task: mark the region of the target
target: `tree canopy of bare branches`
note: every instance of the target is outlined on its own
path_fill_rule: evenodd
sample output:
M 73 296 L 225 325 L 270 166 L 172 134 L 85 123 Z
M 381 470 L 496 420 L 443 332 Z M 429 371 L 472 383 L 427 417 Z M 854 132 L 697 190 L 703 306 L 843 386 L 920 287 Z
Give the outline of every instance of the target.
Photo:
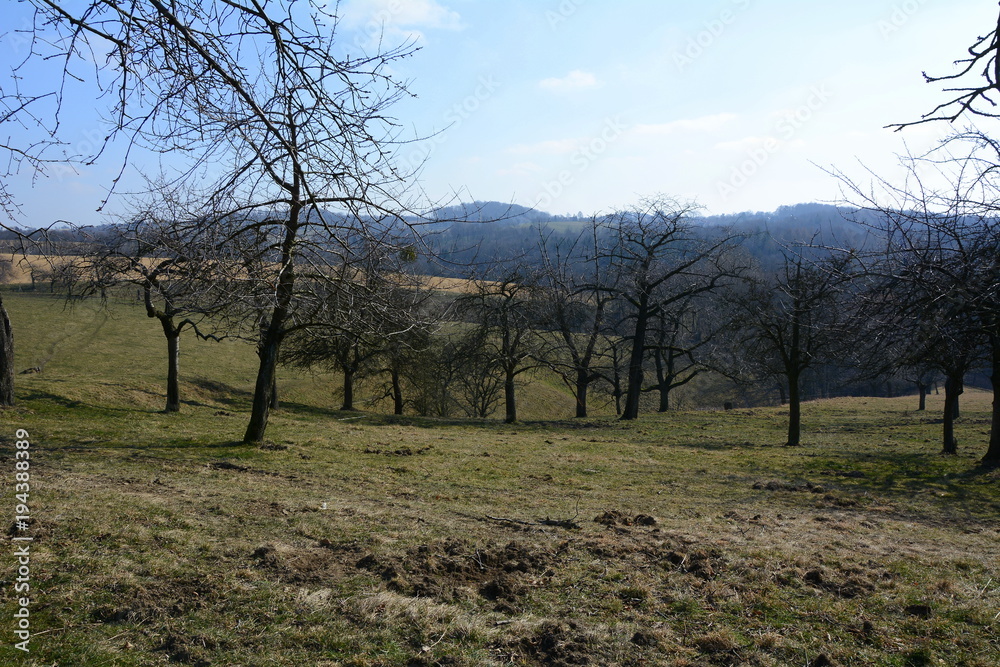
M 645 200 L 632 209 L 615 213 L 606 220 L 612 239 L 608 245 L 607 260 L 620 277 L 615 280 L 615 292 L 625 306 L 621 315 L 622 323 L 627 325 L 631 345 L 625 403 L 621 418 L 628 420 L 638 418 L 640 399 L 644 386 L 644 364 L 650 326 L 662 311 L 673 308 L 692 296 L 712 292 L 727 280 L 739 275 L 742 269 L 730 253 L 733 236 L 725 232 L 714 234 L 698 233 L 691 219 L 693 207 L 660 197 Z
M 981 356 L 989 359 L 994 395 L 991 437 L 984 463 L 1000 464 L 1000 259 L 1000 173 L 997 168 L 1000 145 L 981 133 L 958 135 L 927 156 L 903 158 L 907 179 L 901 185 L 876 177 L 874 187 L 864 188 L 841 174 L 842 181 L 861 206 L 877 214 L 878 232 L 884 240 L 883 252 L 869 260 L 868 273 L 877 279 L 879 310 L 893 328 L 912 332 L 907 360 L 929 362 L 946 375 L 946 407 L 944 419 L 943 453 L 958 452 L 953 430 L 964 375 Z
M 1000 112 L 997 108 L 1000 79 L 1000 13 L 997 22 L 985 36 L 977 37 L 968 49 L 968 57 L 956 60 L 957 71 L 950 74 L 934 76 L 923 73 L 926 83 L 944 83 L 947 87 L 943 91 L 949 98 L 921 116 L 919 120 L 889 125 L 897 131 L 908 127 L 938 121 L 954 122 L 967 115 L 991 118 L 1000 118 Z
M 35 30 L 30 58 L 63 58 L 66 78 L 79 77 L 86 68 L 109 102 L 110 140 L 123 139 L 128 146 L 165 154 L 163 173 L 149 176 L 158 183 L 187 184 L 195 216 L 176 222 L 182 235 L 194 239 L 202 225 L 218 225 L 228 235 L 221 246 L 229 253 L 217 266 L 235 304 L 256 311 L 257 350 L 260 361 L 251 418 L 243 440 L 256 443 L 264 439 L 280 346 L 285 336 L 304 325 L 300 315 L 317 292 L 299 288 L 300 275 L 309 283 L 330 279 L 362 239 L 367 246 L 384 242 L 400 227 L 406 176 L 392 160 L 399 133 L 387 110 L 408 91 L 393 77 L 390 65 L 414 52 L 411 44 L 375 53 L 346 53 L 337 39 L 336 8 L 320 2 L 160 1 L 141 3 L 106 0 L 75 4 L 36 0 Z

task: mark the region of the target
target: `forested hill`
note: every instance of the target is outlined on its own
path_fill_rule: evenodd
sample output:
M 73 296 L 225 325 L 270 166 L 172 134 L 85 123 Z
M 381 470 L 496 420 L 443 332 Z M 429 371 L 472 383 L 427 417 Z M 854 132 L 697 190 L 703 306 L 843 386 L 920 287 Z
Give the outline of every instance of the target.
M 773 212 L 749 212 L 704 216 L 694 213 L 692 219 L 705 227 L 721 226 L 750 227 L 771 226 L 793 231 L 802 231 L 810 235 L 818 228 L 828 228 L 842 226 L 846 217 L 854 217 L 853 210 L 826 204 L 812 203 L 801 203 L 796 205 L 782 206 Z M 518 205 L 494 201 L 474 201 L 435 209 L 427 217 L 446 223 L 464 222 L 477 223 L 487 223 L 496 227 L 505 227 L 543 224 L 557 229 L 572 228 L 574 223 L 586 223 L 592 218 L 581 213 L 570 215 L 558 215 Z
M 450 207 L 437 219 L 454 221 L 465 219 L 471 222 L 453 222 L 440 228 L 429 236 L 432 245 L 447 258 L 445 273 L 458 275 L 465 266 L 494 259 L 508 259 L 519 256 L 528 265 L 539 258 L 540 233 L 553 243 L 575 237 L 588 228 L 591 218 L 582 216 L 560 216 L 495 202 L 477 202 L 465 206 L 478 214 L 473 218 L 462 218 L 460 207 Z M 714 230 L 727 228 L 745 235 L 742 244 L 746 250 L 766 264 L 768 256 L 780 253 L 779 244 L 806 243 L 847 248 L 861 248 L 865 246 L 869 231 L 864 222 L 875 222 L 870 213 L 824 204 L 809 203 L 780 207 L 775 211 L 692 217 L 692 223 L 710 233 Z M 439 272 L 443 269 L 428 267 L 428 271 Z
M 425 216 L 438 223 L 414 226 L 433 250 L 426 254 L 422 269 L 429 273 L 463 277 L 477 262 L 518 257 L 528 264 L 539 257 L 539 239 L 543 236 L 554 242 L 575 237 L 588 228 L 591 218 L 583 215 L 556 215 L 514 204 L 492 201 L 478 201 L 436 209 Z M 692 217 L 692 223 L 710 233 L 715 229 L 726 228 L 745 234 L 742 244 L 751 254 L 766 262 L 767 255 L 779 252 L 775 240 L 784 243 L 809 243 L 858 248 L 864 246 L 867 230 L 863 223 L 870 214 L 824 204 L 799 204 L 779 207 L 776 211 Z M 40 245 L 53 251 L 72 254 L 76 252 L 76 243 L 98 239 L 114 234 L 112 226 L 86 229 L 62 228 L 49 230 Z M 0 243 L 16 244 L 17 233 L 0 230 Z M 447 261 L 441 263 L 431 260 L 429 255 L 444 254 Z M 331 220 L 339 216 L 331 213 Z

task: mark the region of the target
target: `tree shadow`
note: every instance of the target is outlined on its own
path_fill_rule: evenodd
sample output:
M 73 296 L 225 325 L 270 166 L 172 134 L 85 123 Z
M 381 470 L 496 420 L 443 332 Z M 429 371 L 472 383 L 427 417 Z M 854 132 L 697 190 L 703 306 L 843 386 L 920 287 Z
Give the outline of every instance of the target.
M 253 398 L 253 392 L 244 389 L 240 389 L 226 383 L 205 378 L 189 378 L 186 382 L 210 394 L 216 402 L 231 408 L 248 408 Z

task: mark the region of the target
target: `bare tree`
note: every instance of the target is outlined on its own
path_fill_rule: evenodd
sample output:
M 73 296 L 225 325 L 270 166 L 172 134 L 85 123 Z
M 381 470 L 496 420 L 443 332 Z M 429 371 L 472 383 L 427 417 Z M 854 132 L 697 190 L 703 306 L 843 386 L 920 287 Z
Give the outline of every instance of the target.
M 585 230 L 577 236 L 553 241 L 541 234 L 539 244 L 542 260 L 539 296 L 547 316 L 540 332 L 548 341 L 545 363 L 557 373 L 574 396 L 576 418 L 587 418 L 589 388 L 592 383 L 608 376 L 611 372 L 606 358 L 608 327 L 608 307 L 616 297 L 614 287 L 609 281 L 615 275 L 600 261 L 606 253 L 604 245 L 608 239 L 607 229 L 595 215 Z
M 851 328 L 845 303 L 847 299 L 847 278 L 853 258 L 850 254 L 835 253 L 813 258 L 805 255 L 812 248 L 800 248 L 795 251 L 784 249 L 782 266 L 772 273 L 761 271 L 741 289 L 734 290 L 730 297 L 736 308 L 742 312 L 739 322 L 739 345 L 745 356 L 756 361 L 767 373 L 780 376 L 787 383 L 789 414 L 786 446 L 801 445 L 801 407 L 803 378 L 806 371 L 825 361 L 834 361 L 842 355 Z
M 654 381 L 643 389 L 647 392 L 656 392 L 659 397 L 658 412 L 669 412 L 671 404 L 670 397 L 674 390 L 686 385 L 711 368 L 705 353 L 711 349 L 718 334 L 725 325 L 719 314 L 712 312 L 711 302 L 702 295 L 688 295 L 688 297 L 675 302 L 671 308 L 661 309 L 652 322 L 650 342 L 646 347 L 653 363 Z
M 1000 185 L 997 168 L 1000 146 L 984 135 L 975 133 L 956 136 L 928 155 L 902 160 L 908 178 L 900 185 L 875 177 L 875 186 L 864 189 L 842 174 L 838 174 L 853 198 L 874 214 L 885 247 L 867 271 L 878 278 L 878 302 L 883 306 L 882 314 L 900 330 L 913 332 L 908 346 L 917 352 L 915 361 L 931 364 L 945 375 L 946 402 L 942 453 L 957 453 L 953 424 L 958 415 L 958 396 L 962 393 L 964 376 L 985 348 L 990 364 L 994 395 L 992 431 L 984 464 L 1000 464 L 1000 255 Z
M 1000 77 L 1000 13 L 991 32 L 977 38 L 968 49 L 968 57 L 954 61 L 959 70 L 950 74 L 939 76 L 933 76 L 923 73 L 926 83 L 946 82 L 949 87 L 944 89 L 945 94 L 953 96 L 925 114 L 917 121 L 888 125 L 898 131 L 911 126 L 938 121 L 954 122 L 966 114 L 994 119 L 1000 116 L 997 110 L 997 97 Z
M 1000 143 L 982 133 L 974 132 L 964 138 L 970 138 L 981 148 L 986 148 L 985 155 L 972 155 L 964 166 L 972 168 L 973 177 L 958 180 L 967 185 L 955 187 L 959 196 L 954 198 L 966 207 L 973 203 L 979 212 L 972 217 L 990 221 L 981 227 L 977 237 L 991 254 L 982 258 L 984 268 L 976 285 L 978 293 L 965 293 L 980 305 L 979 310 L 991 351 L 991 380 L 994 392 L 992 427 L 989 449 L 983 460 L 983 464 L 1000 465 L 1000 320 L 996 307 L 996 277 L 997 233 L 996 229 L 997 203 L 993 181 L 1000 162 Z M 1000 93 L 1000 12 L 991 32 L 975 39 L 968 49 L 968 57 L 956 61 L 958 71 L 942 76 L 923 76 L 928 83 L 948 82 L 944 92 L 950 97 L 916 121 L 892 125 L 897 131 L 919 124 L 940 121 L 954 122 L 962 118 L 998 118 L 997 98 Z M 982 184 L 984 190 L 978 191 L 967 187 L 970 183 L 978 188 Z M 968 190 L 979 199 L 970 198 L 964 190 Z M 966 175 L 966 169 L 958 169 L 960 176 Z M 927 192 L 918 187 L 918 194 L 923 196 Z
M 335 276 L 327 275 L 333 266 L 325 267 L 323 278 L 312 282 L 312 290 L 320 297 L 313 303 L 316 309 L 310 313 L 298 312 L 299 325 L 291 334 L 282 361 L 300 366 L 331 365 L 343 375 L 343 411 L 355 410 L 355 383 L 366 375 L 381 371 L 378 359 L 388 359 L 396 414 L 402 414 L 402 378 L 400 365 L 405 356 L 400 350 L 421 337 L 431 326 L 421 309 L 429 293 L 422 288 L 418 279 L 405 273 L 408 253 L 390 253 L 390 247 L 400 246 L 399 242 L 371 244 L 361 238 L 350 256 L 341 257 Z
M 452 359 L 457 375 L 457 394 L 458 402 L 468 417 L 487 418 L 493 414 L 501 400 L 505 399 L 505 375 L 500 371 L 496 351 L 484 337 L 490 334 L 486 328 L 478 327 L 457 337 L 454 350 L 457 354 Z
M 167 345 L 166 413 L 180 411 L 179 362 L 181 333 L 190 328 L 199 338 L 219 340 L 220 334 L 210 318 L 228 309 L 231 295 L 218 279 L 220 263 L 227 260 L 224 249 L 218 245 L 228 236 L 223 232 L 229 224 L 223 220 L 191 219 L 192 213 L 186 210 L 186 198 L 167 187 L 161 187 L 153 200 L 117 225 L 86 230 L 84 249 L 78 260 L 82 294 L 98 294 L 106 303 L 109 296 L 128 286 L 138 287 L 148 317 L 160 323 Z
M 540 363 L 542 341 L 536 330 L 540 317 L 537 277 L 519 267 L 515 261 L 490 273 L 492 279 L 479 279 L 474 281 L 475 291 L 461 298 L 459 310 L 473 325 L 473 338 L 477 341 L 480 352 L 499 373 L 503 387 L 505 406 L 505 422 L 513 424 L 517 419 L 516 384 L 519 376 L 538 367 Z
M 421 416 L 451 417 L 458 408 L 465 409 L 470 416 L 479 416 L 468 410 L 468 406 L 477 403 L 474 399 L 461 406 L 457 396 L 472 374 L 467 365 L 477 349 L 469 349 L 464 345 L 461 336 L 440 334 L 427 337 L 426 345 L 409 348 L 413 353 L 413 362 L 406 365 L 402 374 L 413 388 L 412 406 Z
M 14 357 L 13 334 L 8 314 L 0 296 L 0 406 L 11 406 L 15 405 L 14 384 Z
M 401 191 L 405 175 L 394 166 L 391 153 L 399 135 L 386 110 L 407 91 L 391 74 L 391 64 L 413 52 L 410 43 L 381 53 L 344 55 L 336 37 L 337 17 L 326 3 L 259 2 L 121 2 L 106 0 L 73 4 L 36 0 L 36 30 L 54 32 L 56 39 L 36 38 L 31 49 L 37 57 L 63 56 L 69 66 L 80 52 L 105 52 L 92 61 L 108 64 L 100 67 L 116 127 L 111 137 L 122 135 L 132 144 L 188 158 L 174 166 L 176 180 L 205 183 L 198 196 L 207 211 L 241 223 L 232 229 L 233 244 L 246 237 L 255 237 L 243 250 L 256 254 L 245 263 L 258 272 L 239 274 L 231 284 L 234 303 L 266 305 L 266 314 L 257 320 L 259 362 L 251 417 L 243 440 L 249 443 L 263 441 L 272 400 L 275 369 L 283 339 L 302 325 L 298 312 L 308 311 L 316 290 L 300 290 L 298 276 L 306 275 L 310 284 L 327 279 L 328 267 L 344 259 L 356 236 L 378 243 L 386 227 L 400 225 Z
M 724 232 L 711 233 L 698 229 L 690 218 L 694 208 L 663 198 L 647 199 L 633 209 L 612 214 L 607 221 L 613 236 L 607 258 L 620 277 L 616 279 L 616 294 L 626 304 L 623 318 L 616 328 L 627 331 L 631 345 L 624 408 L 620 418 L 628 420 L 638 418 L 640 397 L 644 388 L 644 364 L 650 326 L 661 311 L 672 308 L 692 296 L 711 292 L 729 278 L 740 274 L 740 267 L 732 263 L 728 251 L 734 236 Z

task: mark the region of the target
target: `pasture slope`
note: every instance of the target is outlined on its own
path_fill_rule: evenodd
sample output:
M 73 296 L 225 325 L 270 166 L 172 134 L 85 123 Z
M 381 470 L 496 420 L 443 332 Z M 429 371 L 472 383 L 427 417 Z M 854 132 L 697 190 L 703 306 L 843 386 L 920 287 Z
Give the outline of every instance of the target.
M 38 366 L 42 371 L 18 376 L 18 406 L 1 412 L 3 499 L 10 538 L 30 536 L 30 652 L 16 649 L 18 563 L 13 538 L 0 557 L 0 665 L 268 665 L 383 666 L 594 665 L 994 666 L 1000 663 L 1000 497 L 998 473 L 976 467 L 984 446 L 990 396 L 970 391 L 964 398 L 959 457 L 938 457 L 940 397 L 932 396 L 929 413 L 914 413 L 915 399 L 848 399 L 808 403 L 804 410 L 804 447 L 782 448 L 784 416 L 780 407 L 724 412 L 682 411 L 623 424 L 606 417 L 581 422 L 562 418 L 552 396 L 533 402 L 530 386 L 523 404 L 545 403 L 551 412 L 510 427 L 497 421 L 437 420 L 335 411 L 330 376 L 282 373 L 283 406 L 274 416 L 266 446 L 250 448 L 236 443 L 247 422 L 254 357 L 246 344 L 182 342 L 182 413 L 162 414 L 163 347 L 156 324 L 134 307 L 118 305 L 106 313 L 88 302 L 66 308 L 62 301 L 13 293 L 4 296 L 15 328 L 19 370 Z M 27 531 L 13 525 L 16 429 L 30 434 L 30 519 Z

